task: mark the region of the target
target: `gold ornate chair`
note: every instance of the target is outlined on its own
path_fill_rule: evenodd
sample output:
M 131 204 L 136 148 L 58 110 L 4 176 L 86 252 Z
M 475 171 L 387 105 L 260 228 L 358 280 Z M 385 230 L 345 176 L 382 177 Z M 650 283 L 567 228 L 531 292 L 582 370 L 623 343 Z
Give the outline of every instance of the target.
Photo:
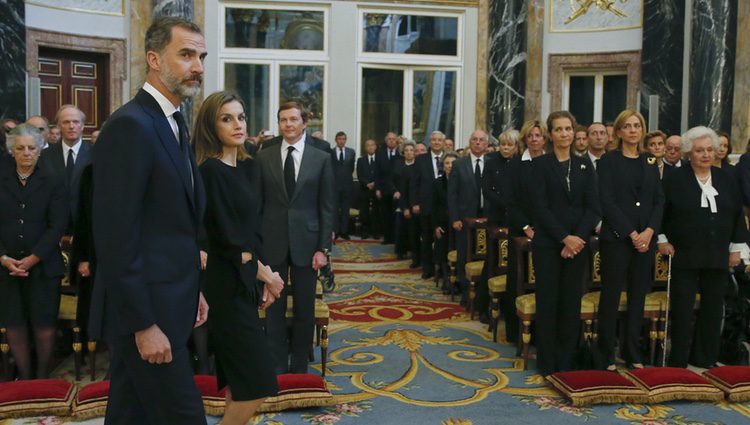
M 475 314 L 473 303 L 476 296 L 476 283 L 481 277 L 484 266 L 487 253 L 488 240 L 487 237 L 487 218 L 468 218 L 463 220 L 464 229 L 466 233 L 467 237 L 466 259 L 465 270 L 466 277 L 469 282 L 469 302 L 467 308 L 470 314 L 472 320 Z
M 532 358 L 529 352 L 531 340 L 531 326 L 535 318 L 536 310 L 536 298 L 533 292 L 535 285 L 535 275 L 533 263 L 533 256 L 531 250 L 532 241 L 525 237 L 515 237 L 516 257 L 516 264 L 512 266 L 517 267 L 517 285 L 516 312 L 520 322 L 521 322 L 519 343 L 517 351 L 517 355 L 522 357 L 525 371 L 527 367 L 528 360 Z
M 495 226 L 487 229 L 488 239 L 487 259 L 489 268 L 488 273 L 488 289 L 491 301 L 491 307 L 492 317 L 490 323 L 490 330 L 493 334 L 493 341 L 497 342 L 497 330 L 500 317 L 500 298 L 506 292 L 507 282 L 508 254 L 508 249 L 509 243 L 507 229 Z M 509 314 L 509 312 L 503 312 L 503 314 Z

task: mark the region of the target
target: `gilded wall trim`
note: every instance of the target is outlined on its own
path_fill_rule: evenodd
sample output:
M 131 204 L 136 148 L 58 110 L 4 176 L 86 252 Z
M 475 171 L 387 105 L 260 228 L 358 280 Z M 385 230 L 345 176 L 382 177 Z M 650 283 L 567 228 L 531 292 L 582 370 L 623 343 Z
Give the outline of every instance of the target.
M 487 117 L 488 113 L 487 108 L 487 101 L 489 88 L 488 79 L 489 30 L 489 4 L 490 0 L 479 0 L 477 47 L 477 66 L 476 87 L 475 128 L 480 129 L 487 129 Z

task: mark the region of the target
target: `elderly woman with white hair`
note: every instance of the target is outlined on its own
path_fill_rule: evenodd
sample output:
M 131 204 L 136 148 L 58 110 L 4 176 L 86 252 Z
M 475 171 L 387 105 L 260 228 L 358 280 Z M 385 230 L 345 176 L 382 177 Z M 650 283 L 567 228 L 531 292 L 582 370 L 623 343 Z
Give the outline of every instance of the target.
M 663 224 L 658 246 L 661 254 L 672 255 L 671 310 L 670 334 L 672 343 L 669 361 L 669 366 L 686 367 L 689 363 L 697 367 L 709 368 L 714 366 L 718 357 L 723 306 L 723 298 L 728 280 L 728 268 L 737 266 L 741 260 L 741 253 L 746 251 L 747 231 L 744 220 L 740 192 L 736 182 L 725 170 L 711 166 L 719 145 L 719 138 L 713 130 L 700 126 L 688 130 L 682 137 L 682 150 L 687 156 L 690 165 L 678 168 L 664 177 L 665 206 Z M 691 323 L 697 292 L 701 296 L 694 332 Z
M 37 358 L 36 378 L 46 378 L 53 349 L 56 321 L 60 297 L 60 281 L 65 271 L 59 244 L 68 220 L 65 185 L 36 165 L 45 140 L 39 130 L 32 125 L 21 124 L 8 134 L 8 146 L 13 156 L 15 165 L 2 169 L 0 197 L 0 265 L 4 270 L 0 274 L 0 320 L 6 327 L 11 350 L 14 356 L 20 379 L 30 379 L 33 375 L 31 365 L 30 344 L 28 336 L 28 325 L 32 327 Z

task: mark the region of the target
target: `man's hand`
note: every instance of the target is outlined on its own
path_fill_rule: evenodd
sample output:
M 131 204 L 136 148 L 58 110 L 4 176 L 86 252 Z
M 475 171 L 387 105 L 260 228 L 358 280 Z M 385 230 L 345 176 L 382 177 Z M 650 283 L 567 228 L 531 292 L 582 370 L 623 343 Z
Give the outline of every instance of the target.
M 252 253 L 248 252 L 242 252 L 241 255 L 241 263 L 244 264 L 245 264 L 253 259 L 253 257 Z
M 524 232 L 528 239 L 533 239 L 535 233 L 532 227 L 527 227 L 524 231 Z
M 200 250 L 200 254 L 201 270 L 205 270 L 207 265 L 207 259 L 208 255 L 206 251 Z
M 570 259 L 574 258 L 577 254 L 577 253 L 573 251 L 566 246 L 565 245 L 561 251 L 561 257 L 566 259 Z
M 663 255 L 665 255 L 674 256 L 675 252 L 675 250 L 672 244 L 667 242 L 663 243 L 661 243 L 657 244 L 659 253 Z
M 442 228 L 443 227 L 437 227 L 435 230 L 435 237 L 440 240 L 445 232 Z
M 312 268 L 316 271 L 320 269 L 321 267 L 325 267 L 328 263 L 326 255 L 321 251 L 316 251 L 312 259 Z
M 380 190 L 376 190 L 376 197 L 378 200 L 382 199 L 382 194 Z
M 419 215 L 421 211 L 420 206 L 421 205 L 414 205 L 412 208 L 412 210 L 413 214 L 418 215 Z
M 262 301 L 260 308 L 260 309 L 264 310 L 268 308 L 268 307 L 278 298 L 273 295 L 269 289 L 269 285 L 267 284 L 263 286 Z
M 135 333 L 135 340 L 137 347 L 142 359 L 152 364 L 162 364 L 172 362 L 171 344 L 167 337 L 155 323 L 154 325 Z
M 393 194 L 393 199 L 395 200 L 399 200 L 401 196 L 400 191 L 399 193 L 398 191 Z
M 567 235 L 563 240 L 565 247 L 575 255 L 576 255 L 582 250 L 586 243 L 580 237 L 573 235 Z
M 741 254 L 738 250 L 738 252 L 730 252 L 729 259 L 729 268 L 733 268 L 739 265 L 741 261 Z
M 85 277 L 89 277 L 90 275 L 90 263 L 87 261 L 81 261 L 78 266 L 78 270 L 77 270 L 80 276 Z
M 461 220 L 457 220 L 452 223 L 452 225 L 453 229 L 457 231 L 461 231 L 463 226 L 462 222 Z
M 371 183 L 367 183 L 366 186 L 369 190 L 373 190 L 375 186 L 375 183 L 373 182 L 369 182 Z
M 28 256 L 21 259 L 16 262 L 16 266 L 22 270 L 29 271 L 33 267 L 40 262 L 40 258 L 35 255 L 36 254 L 32 254 Z
M 209 306 L 206 301 L 201 291 L 199 294 L 199 298 L 198 311 L 196 321 L 194 327 L 195 328 L 202 326 L 207 320 L 208 316 Z

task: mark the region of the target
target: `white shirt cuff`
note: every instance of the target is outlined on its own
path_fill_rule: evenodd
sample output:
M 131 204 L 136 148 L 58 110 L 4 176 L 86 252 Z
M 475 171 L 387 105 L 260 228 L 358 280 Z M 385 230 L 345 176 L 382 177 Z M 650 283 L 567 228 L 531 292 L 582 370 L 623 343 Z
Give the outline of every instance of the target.
M 750 249 L 746 243 L 730 243 L 729 249 L 730 253 L 739 252 L 742 259 L 745 260 L 750 259 Z
M 657 238 L 657 243 L 668 243 L 668 240 L 665 234 L 659 234 Z

